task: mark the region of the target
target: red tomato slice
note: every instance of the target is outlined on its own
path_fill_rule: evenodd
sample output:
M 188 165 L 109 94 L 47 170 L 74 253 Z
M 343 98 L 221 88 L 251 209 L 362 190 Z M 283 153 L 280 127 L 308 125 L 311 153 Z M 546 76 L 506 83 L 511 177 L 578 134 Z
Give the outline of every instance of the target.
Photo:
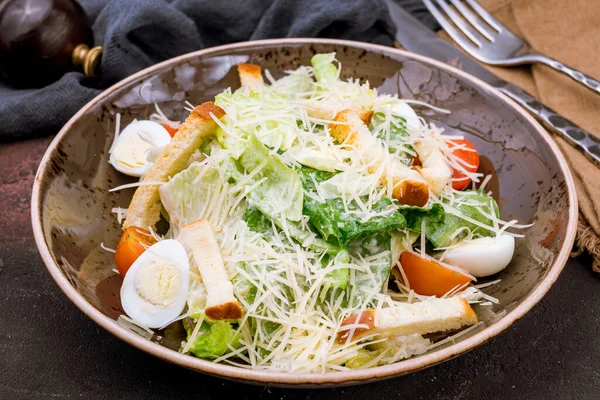
M 174 128 L 167 124 L 162 124 L 162 125 L 168 132 L 171 137 L 175 137 L 173 136 L 178 132 L 178 128 Z
M 474 145 L 466 139 L 453 139 L 448 142 L 449 146 L 453 155 L 465 162 L 461 164 L 468 172 L 477 172 L 480 164 L 480 161 L 478 153 Z M 464 172 L 455 169 L 453 172 L 452 181 L 452 187 L 456 190 L 461 190 L 467 187 L 472 180 L 463 173 Z
M 129 227 L 123 233 L 116 248 L 115 255 L 115 263 L 118 270 L 122 277 L 125 277 L 128 270 L 138 257 L 149 247 L 157 241 L 149 234 L 149 232 L 143 229 L 135 227 Z
M 420 295 L 434 296 L 441 297 L 455 288 L 462 286 L 466 287 L 471 280 L 469 277 L 458 272 L 445 267 L 434 260 L 424 258 L 412 252 L 405 251 L 401 253 L 400 262 L 410 288 Z

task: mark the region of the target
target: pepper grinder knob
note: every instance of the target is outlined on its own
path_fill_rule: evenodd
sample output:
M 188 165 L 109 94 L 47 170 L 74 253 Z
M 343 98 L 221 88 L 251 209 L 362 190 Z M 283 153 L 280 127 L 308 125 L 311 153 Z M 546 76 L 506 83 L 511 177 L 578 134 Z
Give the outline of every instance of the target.
M 100 59 L 102 52 L 102 46 L 90 47 L 93 43 L 93 36 L 85 10 L 74 0 L 0 0 L 0 80 L 16 88 L 25 88 L 42 87 L 57 80 L 64 74 L 77 68 L 82 69 L 86 76 L 96 78 L 99 74 Z
M 84 73 L 87 77 L 97 77 L 99 73 L 99 68 L 101 56 L 103 50 L 101 46 L 96 46 L 90 49 L 88 45 L 83 43 L 76 46 L 72 53 L 72 61 L 73 65 L 77 66 L 81 65 L 83 69 Z

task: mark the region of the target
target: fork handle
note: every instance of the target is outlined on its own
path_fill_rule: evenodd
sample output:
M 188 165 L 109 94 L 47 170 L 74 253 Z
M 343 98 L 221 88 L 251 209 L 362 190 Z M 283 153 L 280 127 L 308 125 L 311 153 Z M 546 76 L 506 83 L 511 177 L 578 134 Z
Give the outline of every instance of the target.
M 561 136 L 571 145 L 582 152 L 585 156 L 597 166 L 600 167 L 600 140 L 571 121 L 561 116 L 555 111 L 544 105 L 515 85 L 509 83 L 497 88 L 502 92 L 515 101 L 524 108 L 546 127 L 550 131 Z
M 535 61 L 543 63 L 562 73 L 566 74 L 574 80 L 586 86 L 594 91 L 600 95 L 600 81 L 586 74 L 564 64 L 559 61 L 549 57 L 543 55 L 535 54 Z

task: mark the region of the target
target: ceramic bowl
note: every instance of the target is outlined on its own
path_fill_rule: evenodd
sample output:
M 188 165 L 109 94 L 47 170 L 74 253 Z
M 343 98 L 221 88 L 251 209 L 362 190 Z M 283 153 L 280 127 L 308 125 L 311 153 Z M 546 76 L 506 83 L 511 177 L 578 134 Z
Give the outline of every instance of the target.
M 549 135 L 525 112 L 493 88 L 457 69 L 433 60 L 396 49 L 356 42 L 309 39 L 284 39 L 234 44 L 202 50 L 166 61 L 139 72 L 109 88 L 82 108 L 60 131 L 46 152 L 38 171 L 32 195 L 32 220 L 37 246 L 50 273 L 62 290 L 83 312 L 108 331 L 143 351 L 187 368 L 218 376 L 261 384 L 312 386 L 359 383 L 391 377 L 418 370 L 452 358 L 480 345 L 506 329 L 535 305 L 556 280 L 568 257 L 576 232 L 577 206 L 573 181 L 565 161 Z M 482 156 L 482 169 L 497 176 L 489 186 L 499 203 L 503 219 L 535 224 L 517 244 L 515 257 L 509 267 L 496 276 L 501 282 L 485 290 L 500 301 L 492 306 L 474 306 L 482 323 L 468 333 L 429 352 L 394 364 L 369 369 L 319 374 L 257 371 L 214 363 L 177 352 L 181 339 L 177 332 L 146 339 L 124 328 L 115 321 L 122 312 L 119 298 L 120 276 L 114 272 L 113 255 L 101 249 L 101 243 L 114 248 L 122 231 L 111 209 L 128 206 L 133 190 L 107 192 L 110 188 L 134 181 L 113 169 L 108 163 L 108 152 L 114 136 L 117 112 L 121 115 L 121 127 L 136 119 L 147 119 L 156 102 L 170 119 L 183 120 L 186 116 L 184 100 L 196 104 L 209 100 L 226 88 L 239 86 L 235 65 L 243 61 L 258 64 L 277 78 L 286 71 L 308 63 L 316 52 L 336 52 L 343 66 L 343 75 L 368 81 L 381 92 L 424 101 L 452 111 L 448 116 L 424 108 L 417 111 L 451 133 L 464 135 L 473 142 Z

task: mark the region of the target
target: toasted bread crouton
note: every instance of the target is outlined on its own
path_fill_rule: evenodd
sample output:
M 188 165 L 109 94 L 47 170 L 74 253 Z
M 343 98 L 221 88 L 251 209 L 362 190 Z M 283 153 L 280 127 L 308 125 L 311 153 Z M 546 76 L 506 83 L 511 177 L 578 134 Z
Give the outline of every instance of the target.
M 202 279 L 207 295 L 205 315 L 214 320 L 234 320 L 242 317 L 243 311 L 233 293 L 233 286 L 228 276 L 222 259 L 221 252 L 211 225 L 207 219 L 201 219 L 183 227 L 180 233 L 179 238 L 191 253 Z
M 424 206 L 429 198 L 429 189 L 427 181 L 417 172 L 395 160 L 390 160 L 386 150 L 382 147 L 375 137 L 365 128 L 370 124 L 373 112 L 363 109 L 348 109 L 340 111 L 332 120 L 338 123 L 329 123 L 329 132 L 338 142 L 352 145 L 361 151 L 364 158 L 370 163 L 369 172 L 374 174 L 384 163 L 386 170 L 380 177 L 382 186 L 386 186 L 391 178 L 392 186 L 392 195 L 399 203 L 414 206 Z
M 231 302 L 223 303 L 205 308 L 205 315 L 209 318 L 213 320 L 236 320 L 241 318 L 243 314 L 242 309 L 237 301 L 233 301 Z
M 210 114 L 221 119 L 226 113 L 212 102 L 206 102 L 196 107 L 180 127 L 177 133 L 161 153 L 142 180 L 148 182 L 167 182 L 170 176 L 175 175 L 186 167 L 192 154 L 200 147 L 204 140 L 212 136 L 216 132 L 217 126 Z M 129 206 L 123 228 L 125 229 L 131 226 L 139 227 L 145 229 L 152 227 L 160 220 L 161 205 L 158 185 L 146 185 L 137 188 Z
M 476 324 L 478 319 L 474 311 L 465 299 L 458 296 L 448 298 L 435 299 L 417 303 L 395 303 L 393 307 L 383 308 L 378 311 L 371 309 L 352 316 L 343 321 L 338 332 L 338 343 L 345 343 L 349 338 L 353 340 L 365 335 L 377 334 L 382 337 L 401 336 L 416 334 L 425 334 L 459 329 L 463 327 Z
M 393 184 L 392 197 L 398 200 L 399 203 L 411 206 L 415 206 L 422 207 L 429 201 L 429 190 L 428 183 L 421 179 L 399 178 L 394 176 Z
M 444 156 L 437 146 L 437 142 L 433 140 L 424 140 L 413 143 L 422 165 L 418 170 L 419 173 L 427 182 L 431 191 L 436 195 L 440 194 L 446 186 L 452 184 L 452 171 L 448 165 Z
M 356 134 L 357 134 L 362 126 L 369 125 L 374 112 L 360 108 L 356 108 L 354 109 L 348 109 L 338 112 L 335 116 L 332 123 L 329 124 L 330 135 L 334 137 L 339 143 L 345 143 L 350 145 L 354 143 Z
M 264 82 L 261 73 L 261 67 L 257 65 L 253 64 L 244 63 L 240 63 L 238 66 L 238 72 L 242 88 L 246 88 L 255 89 L 259 87 L 263 86 Z

